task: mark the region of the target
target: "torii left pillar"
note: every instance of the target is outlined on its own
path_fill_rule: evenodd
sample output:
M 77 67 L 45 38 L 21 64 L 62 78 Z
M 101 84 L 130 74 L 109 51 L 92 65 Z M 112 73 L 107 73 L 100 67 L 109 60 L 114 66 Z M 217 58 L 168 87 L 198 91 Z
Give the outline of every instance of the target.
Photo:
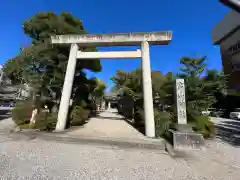
M 67 116 L 68 116 L 68 112 L 69 108 L 72 89 L 74 78 L 75 71 L 77 59 L 77 53 L 79 48 L 77 44 L 71 44 L 71 46 L 69 58 L 66 71 L 64 83 L 62 93 L 61 100 L 59 108 L 58 119 L 55 131 L 62 131 L 65 129 Z

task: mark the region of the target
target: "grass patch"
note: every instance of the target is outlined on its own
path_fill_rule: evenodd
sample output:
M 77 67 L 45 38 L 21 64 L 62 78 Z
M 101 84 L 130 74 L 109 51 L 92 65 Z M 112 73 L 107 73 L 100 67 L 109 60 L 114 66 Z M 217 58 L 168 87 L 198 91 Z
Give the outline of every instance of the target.
M 21 124 L 17 126 L 21 127 L 19 128 L 22 129 L 31 129 L 31 128 L 30 124 Z

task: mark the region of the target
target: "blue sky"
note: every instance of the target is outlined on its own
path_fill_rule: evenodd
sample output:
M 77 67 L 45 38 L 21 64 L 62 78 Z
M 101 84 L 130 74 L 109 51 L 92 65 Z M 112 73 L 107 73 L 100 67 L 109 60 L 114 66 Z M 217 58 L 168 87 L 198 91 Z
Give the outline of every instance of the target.
M 159 70 L 164 73 L 171 71 L 177 71 L 179 67 L 179 59 L 183 56 L 191 56 L 196 57 L 204 55 L 208 57 L 207 62 L 209 68 L 214 68 L 221 69 L 221 61 L 219 48 L 212 45 L 211 38 L 211 28 L 230 10 L 221 4 L 216 0 L 121 0 L 39 0 L 35 2 L 31 0 L 2 0 L 0 15 L 1 19 L 0 38 L 0 65 L 18 53 L 21 46 L 28 44 L 28 39 L 24 34 L 22 30 L 22 24 L 24 20 L 28 19 L 40 11 L 53 11 L 57 13 L 64 11 L 72 12 L 74 16 L 80 18 L 83 22 L 85 27 L 89 33 L 136 32 L 143 32 L 169 30 L 173 30 L 173 40 L 169 46 L 155 46 L 150 48 L 151 58 L 151 67 L 155 70 Z M 117 69 L 122 69 L 128 71 L 132 70 L 140 66 L 140 60 L 125 60 L 102 60 L 103 71 L 100 73 L 90 73 L 89 76 L 96 76 L 104 80 L 111 88 L 112 84 L 110 77 L 114 75 Z M 107 48 L 98 48 L 103 51 L 116 50 L 132 50 L 138 47 L 109 47 Z

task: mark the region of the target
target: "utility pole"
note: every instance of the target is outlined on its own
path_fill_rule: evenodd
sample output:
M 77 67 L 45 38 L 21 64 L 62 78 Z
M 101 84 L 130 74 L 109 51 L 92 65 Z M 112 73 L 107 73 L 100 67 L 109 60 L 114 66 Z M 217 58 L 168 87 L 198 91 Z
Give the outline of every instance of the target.
M 240 13 L 240 0 L 219 0 L 220 2 L 234 10 Z

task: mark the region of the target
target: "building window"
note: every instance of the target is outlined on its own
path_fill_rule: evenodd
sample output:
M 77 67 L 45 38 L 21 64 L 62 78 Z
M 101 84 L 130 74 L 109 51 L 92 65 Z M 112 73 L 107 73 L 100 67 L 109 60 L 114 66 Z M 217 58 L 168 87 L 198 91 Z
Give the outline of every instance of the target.
M 240 40 L 239 42 L 232 46 L 228 49 L 228 53 L 233 54 L 240 52 Z
M 240 72 L 240 64 L 233 64 L 232 69 L 233 72 Z
M 236 85 L 234 89 L 236 92 L 240 92 L 240 85 Z

